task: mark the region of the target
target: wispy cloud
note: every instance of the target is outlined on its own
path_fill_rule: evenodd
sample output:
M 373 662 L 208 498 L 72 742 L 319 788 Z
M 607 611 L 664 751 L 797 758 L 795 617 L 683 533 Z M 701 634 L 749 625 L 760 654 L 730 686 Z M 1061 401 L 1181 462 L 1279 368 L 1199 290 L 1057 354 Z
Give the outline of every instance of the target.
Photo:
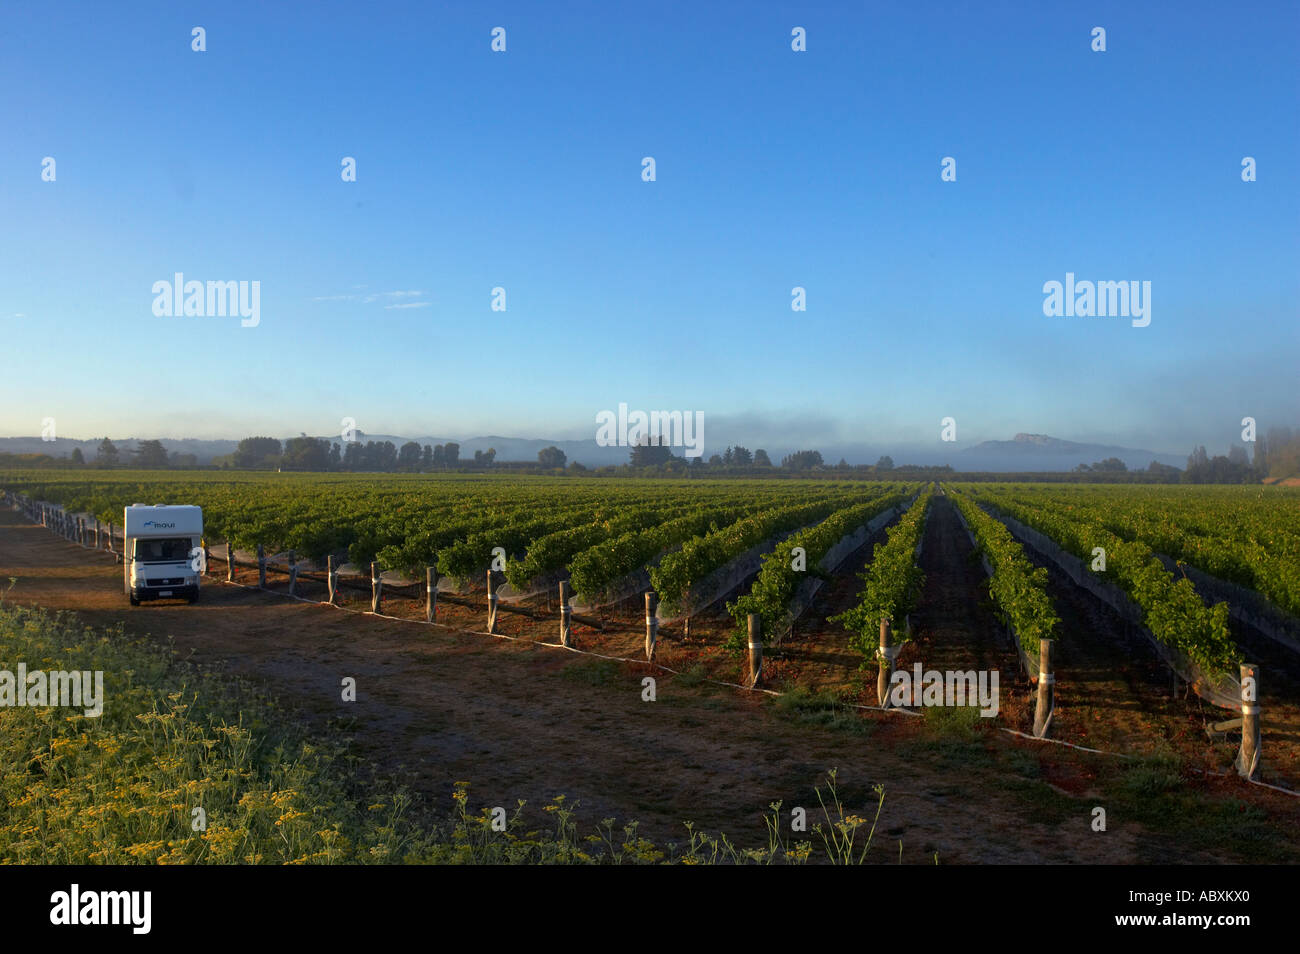
M 393 304 L 385 306 L 385 310 L 421 308 L 426 307 L 430 307 L 432 303 L 425 301 L 426 302 L 403 303 Z
M 383 300 L 387 300 L 422 297 L 427 293 L 422 290 L 395 290 L 375 293 L 362 294 L 345 294 L 314 296 L 308 300 L 316 302 L 357 302 L 363 304 L 372 304 Z M 365 288 L 365 285 L 354 285 L 353 289 Z

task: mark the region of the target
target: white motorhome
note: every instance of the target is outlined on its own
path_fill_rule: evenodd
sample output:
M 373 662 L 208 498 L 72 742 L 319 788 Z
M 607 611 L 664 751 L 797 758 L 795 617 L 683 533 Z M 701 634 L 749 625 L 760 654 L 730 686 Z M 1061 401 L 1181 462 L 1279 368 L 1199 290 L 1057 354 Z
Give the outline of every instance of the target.
M 186 598 L 193 604 L 199 593 L 203 527 L 202 507 L 190 505 L 147 505 L 133 504 L 124 509 L 124 588 L 132 606 L 144 600 L 163 598 Z

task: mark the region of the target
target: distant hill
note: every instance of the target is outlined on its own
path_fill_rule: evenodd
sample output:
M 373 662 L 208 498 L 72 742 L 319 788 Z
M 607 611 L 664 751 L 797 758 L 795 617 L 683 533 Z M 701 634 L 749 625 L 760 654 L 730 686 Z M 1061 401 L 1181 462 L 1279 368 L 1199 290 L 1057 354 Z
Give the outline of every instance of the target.
M 1183 469 L 1186 465 L 1186 456 L 1108 445 L 1079 443 L 1039 434 L 1019 433 L 1010 441 L 986 441 L 959 452 L 952 465 L 960 470 L 975 471 L 1070 471 L 1080 464 L 1090 464 L 1113 457 L 1124 461 L 1129 470 L 1146 469 L 1153 460 Z

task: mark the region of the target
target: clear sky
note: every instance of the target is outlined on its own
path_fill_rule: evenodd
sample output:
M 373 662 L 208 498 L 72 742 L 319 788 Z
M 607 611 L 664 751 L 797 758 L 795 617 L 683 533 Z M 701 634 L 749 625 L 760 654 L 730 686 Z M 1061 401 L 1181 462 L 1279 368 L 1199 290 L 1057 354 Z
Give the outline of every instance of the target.
M 841 441 L 937 443 L 943 416 L 957 419 L 959 446 L 1027 431 L 1175 451 L 1237 440 L 1243 415 L 1267 425 L 1299 423 L 1300 141 L 1300 3 L 665 3 L 95 3 L 7 4 L 0 48 L 0 435 L 32 435 L 53 415 L 60 437 L 334 434 L 345 416 L 371 434 L 592 438 L 597 411 L 617 408 L 704 410 L 711 434 L 756 446 Z M 182 271 L 187 280 L 260 281 L 260 324 L 219 317 L 155 317 L 153 285 Z M 1152 322 L 1043 315 L 1043 284 L 1076 279 L 1150 281 Z M 792 287 L 807 288 L 807 312 L 791 311 Z M 957 181 L 941 182 L 941 159 L 956 158 Z M 792 28 L 805 27 L 807 52 L 791 51 Z M 357 182 L 341 181 L 344 156 L 356 158 Z M 1242 182 L 1244 156 L 1256 158 L 1258 181 Z M 657 181 L 642 181 L 642 157 L 655 157 Z M 506 289 L 506 312 L 490 310 L 494 286 Z M 191 50 L 193 26 L 206 29 L 206 52 Z M 1106 28 L 1106 52 L 1091 50 L 1093 27 Z M 491 51 L 496 26 L 506 28 L 506 52 Z M 41 180 L 45 156 L 55 158 L 56 181 Z

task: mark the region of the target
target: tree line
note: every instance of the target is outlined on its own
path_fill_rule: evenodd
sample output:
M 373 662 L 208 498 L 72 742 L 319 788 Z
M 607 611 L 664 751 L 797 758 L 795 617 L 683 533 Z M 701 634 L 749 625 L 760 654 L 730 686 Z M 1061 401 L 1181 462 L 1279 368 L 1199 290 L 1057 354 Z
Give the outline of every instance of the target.
M 889 456 L 881 456 L 875 464 L 849 465 L 842 457 L 837 464 L 828 464 L 819 450 L 800 450 L 783 456 L 777 466 L 766 450 L 733 445 L 706 458 L 675 457 L 671 447 L 644 440 L 631 448 L 625 464 L 588 467 L 576 461 L 569 462 L 564 451 L 552 445 L 539 451 L 536 461 L 496 461 L 496 449 L 479 450 L 464 458 L 457 442 L 431 445 L 408 441 L 399 446 L 390 441 L 338 442 L 303 435 L 285 440 L 258 436 L 241 439 L 233 453 L 214 459 L 208 467 L 220 469 L 339 472 L 415 473 L 497 470 L 524 473 L 686 477 L 819 475 L 828 477 L 922 479 L 956 474 L 950 466 L 896 465 Z M 1204 446 L 1195 447 L 1184 470 L 1154 461 L 1145 469 L 1130 470 L 1122 459 L 1113 458 L 1077 466 L 1066 478 L 1091 482 L 1246 483 L 1300 476 L 1300 430 L 1279 426 L 1256 438 L 1253 460 L 1242 446 L 1233 446 L 1226 455 L 1210 456 Z M 80 448 L 74 448 L 69 458 L 43 454 L 0 454 L 0 466 L 125 467 L 135 469 L 200 468 L 194 453 L 168 452 L 160 440 L 142 440 L 122 451 L 106 436 L 98 445 L 94 458 L 88 461 Z M 1035 480 L 1056 479 L 1046 473 L 1030 472 L 1015 474 L 965 474 L 968 479 Z

